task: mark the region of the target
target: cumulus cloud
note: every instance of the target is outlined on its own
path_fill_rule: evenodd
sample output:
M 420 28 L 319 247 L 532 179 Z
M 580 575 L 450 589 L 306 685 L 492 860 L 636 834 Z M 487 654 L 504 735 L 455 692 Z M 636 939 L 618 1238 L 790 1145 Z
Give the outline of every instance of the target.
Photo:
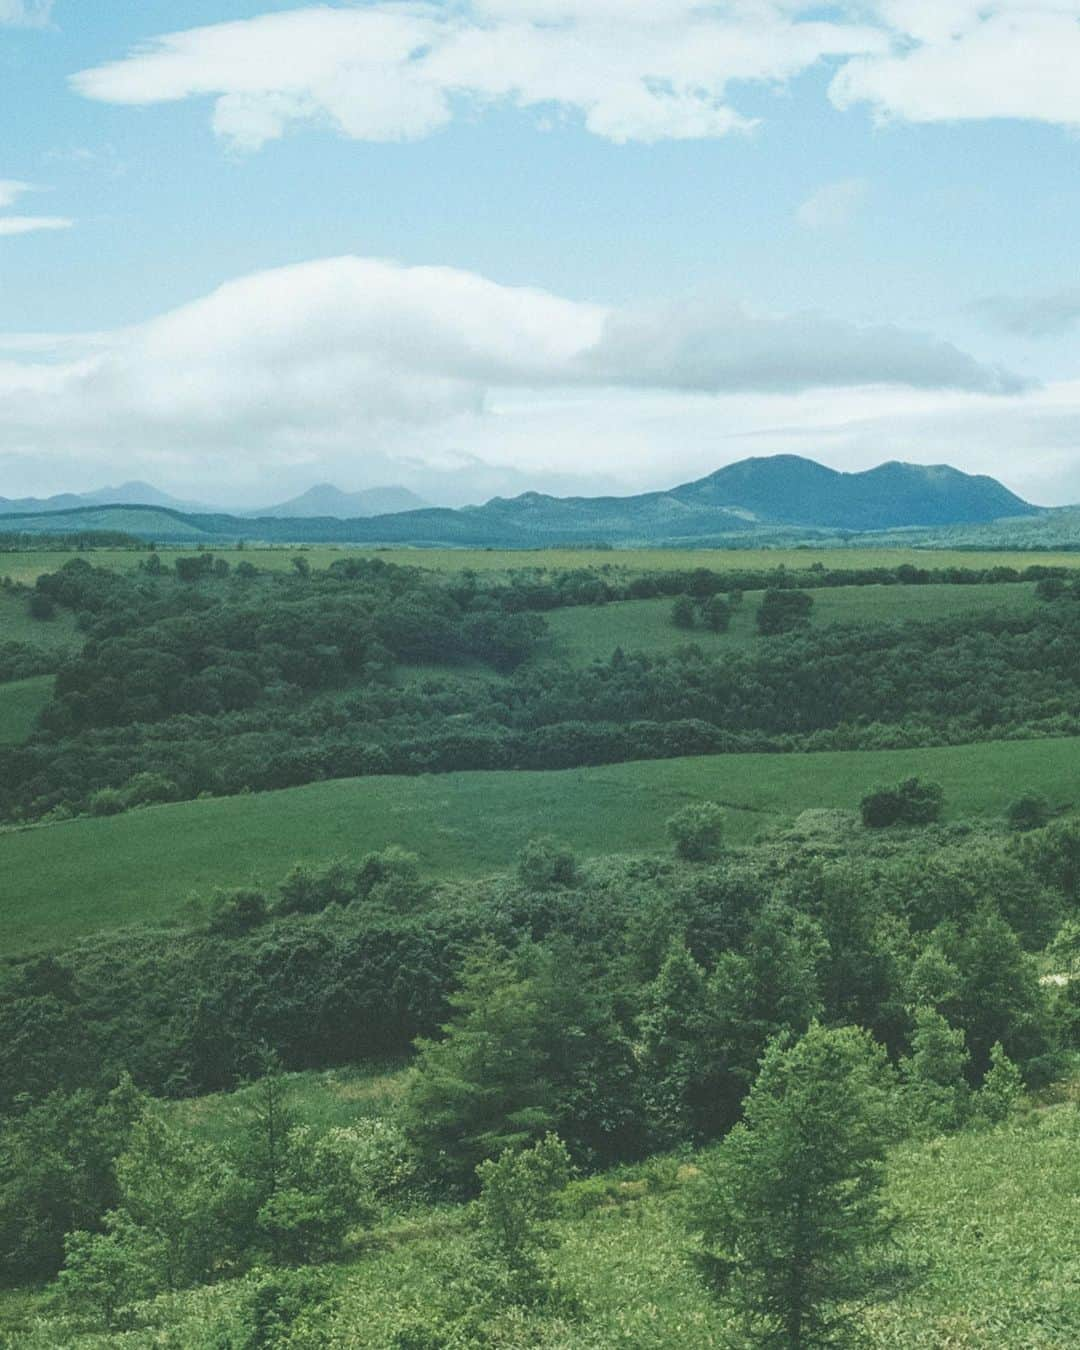
M 868 190 L 867 181 L 860 179 L 847 179 L 823 185 L 800 204 L 795 213 L 799 223 L 808 229 L 825 230 L 842 228 L 850 222 L 865 200 Z
M 53 6 L 53 0 L 0 0 L 0 25 L 19 27 L 42 27 L 48 24 Z
M 129 329 L 79 338 L 14 337 L 0 341 L 0 456 L 78 455 L 152 476 L 190 474 L 197 463 L 212 477 L 301 465 L 326 478 L 331 464 L 415 459 L 437 468 L 453 447 L 476 451 L 476 443 L 530 423 L 522 406 L 573 406 L 585 427 L 606 407 L 631 397 L 692 395 L 705 401 L 757 392 L 790 396 L 794 390 L 879 388 L 956 389 L 993 400 L 1019 390 L 1021 382 L 929 337 L 890 327 L 866 328 L 818 316 L 758 316 L 729 303 L 674 305 L 647 310 L 617 310 L 526 288 L 504 286 L 469 272 L 345 256 L 272 270 L 231 281 L 205 297 Z M 598 435 L 585 459 L 578 437 L 559 447 L 540 439 L 547 483 L 553 473 L 611 475 L 625 469 L 622 447 Z M 505 462 L 493 447 L 482 456 L 487 464 Z
M 728 86 L 739 81 L 782 83 L 826 57 L 884 51 L 889 39 L 877 28 L 851 20 L 833 21 L 814 17 L 821 7 L 812 0 L 537 0 L 479 0 L 452 7 L 392 0 L 360 7 L 314 6 L 168 34 L 134 49 L 126 57 L 74 75 L 73 86 L 87 97 L 117 104 L 151 104 L 199 96 L 214 98 L 214 130 L 237 147 L 250 150 L 281 136 L 292 123 L 322 121 L 350 138 L 378 141 L 411 139 L 429 134 L 449 121 L 459 100 L 481 105 L 502 99 L 524 107 L 574 110 L 594 134 L 618 141 L 721 136 L 753 125 L 728 102 Z
M 1061 336 L 1073 328 L 1080 320 L 1080 288 L 1072 287 L 1045 294 L 1029 296 L 995 296 L 983 298 L 970 306 L 971 312 L 989 327 L 1020 337 L 1037 338 Z
M 807 0 L 467 0 L 451 6 L 398 0 L 361 6 L 317 5 L 166 34 L 73 78 L 74 87 L 87 97 L 117 104 L 151 104 L 196 97 L 212 97 L 215 132 L 239 149 L 254 150 L 299 123 L 322 123 L 355 140 L 388 141 L 422 138 L 448 123 L 460 104 L 483 107 L 499 100 L 538 110 L 556 108 L 576 113 L 593 134 L 618 142 L 715 137 L 750 129 L 755 122 L 737 109 L 739 83 L 780 87 L 823 60 L 836 66 L 829 97 L 838 109 L 867 104 L 878 117 L 917 121 L 1010 117 L 1080 126 L 1080 0 L 844 0 L 831 6 Z
M 880 118 L 924 122 L 997 118 L 1029 119 L 1071 127 L 1080 126 L 1080 0 L 877 0 L 876 9 L 895 39 L 892 50 L 856 56 L 839 69 L 830 86 L 830 99 L 840 110 L 865 102 Z

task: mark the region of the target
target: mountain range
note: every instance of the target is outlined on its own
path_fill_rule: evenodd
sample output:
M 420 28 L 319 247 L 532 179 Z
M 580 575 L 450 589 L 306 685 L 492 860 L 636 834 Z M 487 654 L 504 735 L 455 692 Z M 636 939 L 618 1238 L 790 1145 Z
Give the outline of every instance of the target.
M 673 489 L 623 497 L 561 498 L 533 492 L 458 509 L 431 507 L 400 509 L 416 499 L 401 488 L 347 494 L 324 484 L 281 506 L 243 515 L 182 511 L 149 499 L 137 504 L 85 503 L 74 509 L 10 510 L 0 505 L 0 527 L 38 532 L 111 529 L 165 541 L 259 539 L 266 541 L 384 543 L 502 547 L 536 547 L 574 543 L 646 544 L 705 543 L 741 536 L 797 530 L 862 533 L 916 527 L 947 527 L 1043 516 L 1044 510 L 1025 501 L 991 477 L 967 474 L 946 465 L 924 466 L 892 462 L 858 473 L 842 473 L 800 456 L 781 455 L 743 460 Z M 339 512 L 387 505 L 393 509 L 378 514 L 342 516 Z
M 354 519 L 428 508 L 429 504 L 408 489 L 400 486 L 377 487 L 353 492 L 345 492 L 330 484 L 325 483 L 315 485 L 299 496 L 275 506 L 242 512 L 248 516 L 262 518 L 320 518 Z

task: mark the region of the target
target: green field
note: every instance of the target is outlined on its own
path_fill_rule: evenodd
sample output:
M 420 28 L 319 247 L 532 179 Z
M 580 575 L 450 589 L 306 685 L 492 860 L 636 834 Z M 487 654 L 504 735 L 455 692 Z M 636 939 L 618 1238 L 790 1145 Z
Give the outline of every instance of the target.
M 870 787 L 916 774 L 943 784 L 950 816 L 997 816 L 1024 789 L 1037 786 L 1057 808 L 1071 807 L 1080 796 L 1080 739 L 1060 739 L 897 751 L 699 757 L 547 772 L 493 772 L 338 780 L 275 792 L 152 807 L 105 819 L 85 819 L 0 832 L 0 890 L 8 951 L 65 943 L 86 933 L 139 921 L 172 919 L 193 891 L 205 897 L 216 885 L 276 884 L 294 862 L 353 856 L 394 842 L 416 852 L 429 875 L 478 876 L 507 866 L 530 836 L 543 831 L 562 838 L 582 855 L 653 851 L 666 847 L 664 824 L 673 811 L 690 800 L 712 799 L 729 807 L 727 834 L 732 843 L 746 842 L 768 826 L 786 823 L 807 808 L 854 809 Z
M 20 744 L 31 732 L 37 715 L 51 697 L 54 677 L 48 675 L 0 684 L 0 745 Z
M 762 592 L 747 592 L 726 633 L 716 634 L 700 626 L 692 630 L 678 629 L 671 620 L 671 598 L 615 602 L 607 605 L 559 609 L 545 616 L 551 636 L 545 654 L 580 664 L 595 658 L 606 658 L 618 646 L 627 651 L 667 652 L 694 642 L 708 652 L 727 650 L 758 641 L 755 618 Z M 851 587 L 813 590 L 812 624 L 930 620 L 995 609 L 1021 613 L 1035 604 L 1033 583 L 1003 584 Z
M 705 568 L 717 571 L 766 570 L 782 566 L 804 570 L 818 563 L 827 568 L 895 567 L 905 563 L 925 568 L 987 568 L 1000 566 L 1021 569 L 1029 565 L 1080 568 L 1080 552 L 1029 552 L 850 547 L 782 549 L 627 549 L 610 550 L 538 549 L 533 550 L 439 549 L 313 545 L 262 547 L 248 545 L 242 552 L 254 565 L 272 570 L 288 570 L 295 553 L 302 552 L 313 568 L 322 568 L 343 557 L 374 556 L 439 572 L 473 571 L 495 573 L 534 569 L 565 570 L 590 569 L 632 573 Z M 146 555 L 143 550 L 103 549 L 99 550 L 37 550 L 0 553 L 0 574 L 30 585 L 40 573 L 54 571 L 75 556 L 99 566 L 132 571 Z M 167 563 L 171 551 L 184 555 L 195 553 L 195 545 L 159 549 Z M 213 552 L 234 560 L 239 551 L 234 546 L 209 546 Z
M 52 619 L 42 620 L 29 617 L 26 594 L 15 593 L 0 589 L 0 644 L 7 642 L 27 643 L 37 647 L 60 651 L 68 651 L 81 647 L 85 637 L 79 632 L 73 613 L 58 609 Z

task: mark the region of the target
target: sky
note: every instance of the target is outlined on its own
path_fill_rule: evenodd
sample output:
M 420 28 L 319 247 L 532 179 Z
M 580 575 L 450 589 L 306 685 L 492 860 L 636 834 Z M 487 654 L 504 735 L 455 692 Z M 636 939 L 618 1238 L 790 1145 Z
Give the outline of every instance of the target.
M 630 492 L 672 486 L 749 455 L 796 452 L 849 471 L 897 458 L 991 474 L 1042 505 L 1080 501 L 1080 0 L 725 0 L 467 0 L 299 5 L 272 0 L 0 0 L 0 498 L 84 490 L 138 477 L 186 499 L 226 506 L 270 504 L 325 480 L 348 490 L 400 482 L 432 502 L 455 504 L 534 489 L 559 493 Z

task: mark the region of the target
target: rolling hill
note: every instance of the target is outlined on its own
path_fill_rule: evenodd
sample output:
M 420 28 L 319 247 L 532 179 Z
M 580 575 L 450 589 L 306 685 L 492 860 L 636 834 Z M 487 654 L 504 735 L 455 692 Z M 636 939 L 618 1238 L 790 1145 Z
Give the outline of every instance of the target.
M 323 487 L 277 509 L 306 510 L 304 515 L 261 514 L 255 517 L 180 512 L 167 507 L 83 506 L 72 510 L 0 515 L 0 529 L 58 533 L 90 529 L 117 529 L 142 537 L 197 542 L 261 539 L 270 542 L 336 542 L 495 547 L 537 547 L 578 542 L 625 544 L 717 542 L 771 533 L 780 537 L 793 531 L 866 533 L 890 529 L 935 528 L 986 524 L 1002 519 L 1027 521 L 1047 515 L 989 477 L 968 475 L 950 467 L 888 463 L 862 473 L 841 473 L 797 456 L 776 456 L 740 461 L 699 480 L 664 491 L 625 497 L 559 498 L 531 491 L 513 498 L 495 498 L 480 507 L 415 509 L 347 519 L 309 512 L 357 495 Z

